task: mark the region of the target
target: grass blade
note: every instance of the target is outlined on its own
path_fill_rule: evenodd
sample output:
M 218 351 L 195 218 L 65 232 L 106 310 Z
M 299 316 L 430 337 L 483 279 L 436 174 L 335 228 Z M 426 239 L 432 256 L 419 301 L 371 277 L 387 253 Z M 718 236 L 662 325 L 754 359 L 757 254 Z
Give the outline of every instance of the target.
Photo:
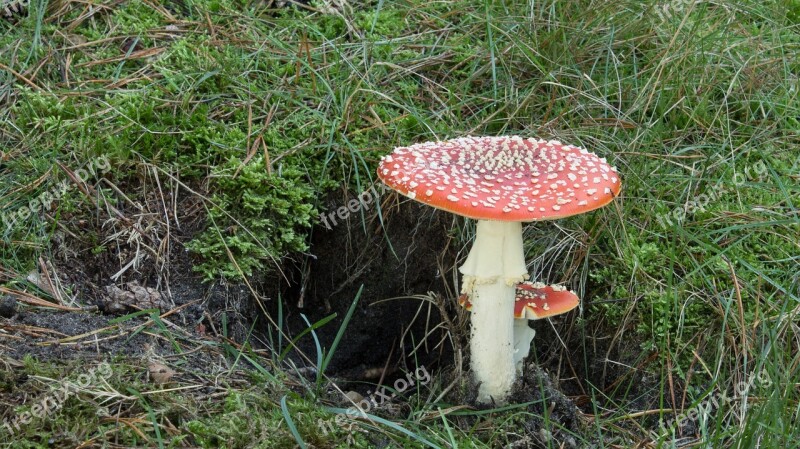
M 298 431 L 290 415 L 286 401 L 287 397 L 285 394 L 281 399 L 281 410 L 287 425 L 290 431 L 301 449 L 306 449 L 307 447 L 304 441 Z
M 363 284 L 362 284 L 349 308 L 345 317 L 330 348 L 326 353 L 324 359 L 318 368 L 317 375 L 318 384 L 326 368 L 330 362 L 353 314 L 363 291 Z

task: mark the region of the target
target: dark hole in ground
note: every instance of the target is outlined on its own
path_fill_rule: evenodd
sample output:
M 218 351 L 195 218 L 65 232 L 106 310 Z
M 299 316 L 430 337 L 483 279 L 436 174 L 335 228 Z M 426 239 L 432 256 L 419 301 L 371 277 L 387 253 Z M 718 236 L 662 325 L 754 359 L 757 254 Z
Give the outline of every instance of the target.
M 284 296 L 285 327 L 292 336 L 296 336 L 309 326 L 300 314 L 313 324 L 334 313 L 337 317 L 315 331 L 323 348 L 330 348 L 352 303 L 362 288 L 358 303 L 326 372 L 349 379 L 377 381 L 384 373 L 391 378 L 394 373 L 417 366 L 425 366 L 430 369 L 452 360 L 452 347 L 435 301 L 446 298 L 448 274 L 440 271 L 453 268 L 455 255 L 447 235 L 453 217 L 412 201 L 404 200 L 397 203 L 395 194 L 384 195 L 383 224 L 378 216 L 375 201 L 369 202 L 345 219 L 328 220 L 329 229 L 322 225 L 315 227 L 305 268 L 295 269 L 294 277 L 300 280 Z M 311 334 L 298 339 L 297 347 L 312 360 L 316 360 L 316 344 Z M 347 202 L 337 195 L 329 204 L 329 210 L 334 211 Z M 274 318 L 278 316 L 278 301 L 271 301 L 268 309 Z M 410 296 L 429 294 L 430 301 Z

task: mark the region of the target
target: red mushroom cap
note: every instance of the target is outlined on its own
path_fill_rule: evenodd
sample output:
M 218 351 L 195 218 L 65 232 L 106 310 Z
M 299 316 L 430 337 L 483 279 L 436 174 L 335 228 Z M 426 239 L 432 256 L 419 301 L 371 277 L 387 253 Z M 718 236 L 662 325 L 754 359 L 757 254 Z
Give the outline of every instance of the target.
M 579 303 L 579 298 L 572 292 L 563 287 L 555 285 L 548 286 L 541 283 L 522 282 L 516 285 L 516 292 L 514 317 L 518 319 L 527 319 L 531 320 L 551 317 L 565 313 L 575 308 Z M 458 299 L 459 305 L 470 311 L 472 306 L 467 294 L 462 294 Z
M 619 175 L 605 160 L 584 149 L 554 141 L 511 136 L 507 137 L 467 137 L 439 142 L 427 142 L 399 148 L 382 158 L 377 174 L 386 185 L 409 197 L 444 210 L 471 218 L 510 221 L 530 221 L 561 218 L 593 210 L 609 203 L 622 190 Z

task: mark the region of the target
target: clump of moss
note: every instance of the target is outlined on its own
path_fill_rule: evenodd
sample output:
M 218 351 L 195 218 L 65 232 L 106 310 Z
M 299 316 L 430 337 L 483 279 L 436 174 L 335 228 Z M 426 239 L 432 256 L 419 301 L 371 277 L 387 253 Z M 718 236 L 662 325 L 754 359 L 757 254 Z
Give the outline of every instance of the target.
M 303 251 L 307 249 L 306 234 L 316 213 L 313 206 L 314 190 L 304 178 L 305 172 L 290 167 L 278 173 L 269 173 L 262 158 L 258 158 L 243 166 L 238 159 L 232 159 L 218 169 L 214 176 L 215 184 L 208 215 L 208 228 L 185 246 L 203 259 L 194 267 L 207 281 L 222 276 L 228 278 L 239 278 L 252 275 L 255 271 L 267 269 L 270 263 L 293 251 Z

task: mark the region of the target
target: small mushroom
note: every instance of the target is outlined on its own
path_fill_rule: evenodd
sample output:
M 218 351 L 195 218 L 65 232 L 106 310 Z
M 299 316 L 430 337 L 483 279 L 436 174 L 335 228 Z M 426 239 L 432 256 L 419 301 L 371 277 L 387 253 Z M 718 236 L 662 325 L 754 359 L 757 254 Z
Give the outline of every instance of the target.
M 466 137 L 440 142 L 429 142 L 398 148 L 382 158 L 377 174 L 386 185 L 408 197 L 447 211 L 478 220 L 475 241 L 460 271 L 464 275 L 462 292 L 468 295 L 472 304 L 470 354 L 472 373 L 479 384 L 478 401 L 504 403 L 516 376 L 513 315 L 516 285 L 528 277 L 523 251 L 522 222 L 562 218 L 593 210 L 608 204 L 620 192 L 621 184 L 618 174 L 606 161 L 584 149 L 556 141 L 511 136 L 507 137 Z
M 548 286 L 542 283 L 534 283 L 526 281 L 516 285 L 514 316 L 514 361 L 517 374 L 521 372 L 523 359 L 528 355 L 531 342 L 535 335 L 535 331 L 528 325 L 528 321 L 547 318 L 566 313 L 578 306 L 579 300 L 577 295 L 562 286 L 554 285 Z M 458 303 L 468 311 L 472 311 L 472 306 L 467 295 L 463 293 L 458 299 Z

